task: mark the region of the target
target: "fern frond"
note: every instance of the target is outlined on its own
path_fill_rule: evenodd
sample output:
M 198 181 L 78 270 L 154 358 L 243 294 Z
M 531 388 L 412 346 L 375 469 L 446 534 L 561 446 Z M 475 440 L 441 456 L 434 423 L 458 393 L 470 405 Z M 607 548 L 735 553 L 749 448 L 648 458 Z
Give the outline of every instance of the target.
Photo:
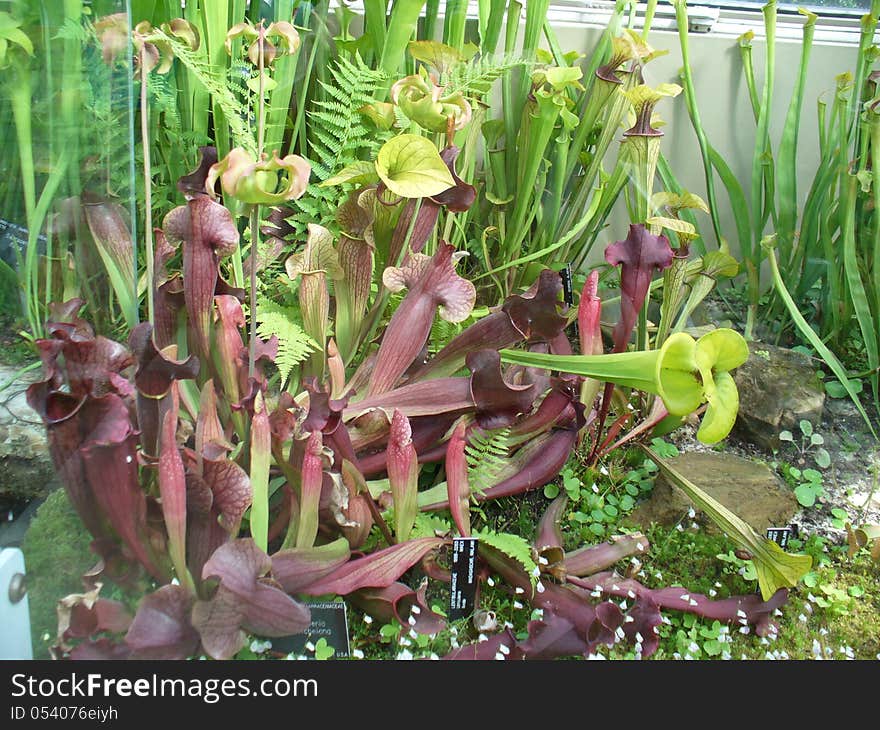
M 516 68 L 531 65 L 527 60 L 513 56 L 498 56 L 494 57 L 485 57 L 466 62 L 456 64 L 449 70 L 446 81 L 446 93 L 461 92 L 464 96 L 481 97 L 489 93 L 495 81 Z
M 243 148 L 250 154 L 256 158 L 256 144 L 247 123 L 248 109 L 227 85 L 227 75 L 218 73 L 204 56 L 191 50 L 187 45 L 171 35 L 167 34 L 159 28 L 155 28 L 144 40 L 160 41 L 169 44 L 175 57 L 188 68 L 204 87 L 222 110 L 230 129 L 234 145 Z
M 318 346 L 296 321 L 298 317 L 295 309 L 284 307 L 269 300 L 261 300 L 257 309 L 258 335 L 263 339 L 270 339 L 274 334 L 278 339 L 278 351 L 275 362 L 281 377 L 282 385 L 286 382 L 293 368 L 308 358 L 311 353 L 319 350 Z
M 538 567 L 532 555 L 532 549 L 530 543 L 519 535 L 495 532 L 487 528 L 474 532 L 473 536 L 490 546 L 503 553 L 520 564 L 529 576 L 534 587 L 537 579 Z
M 465 454 L 468 466 L 468 480 L 472 493 L 481 493 L 495 484 L 501 471 L 505 468 L 510 446 L 510 428 L 492 430 L 474 429 L 465 448 Z
M 434 537 L 441 535 L 449 534 L 452 529 L 451 524 L 447 521 L 435 515 L 421 512 L 417 514 L 415 523 L 412 531 L 410 535 L 410 539 L 414 539 L 422 537 Z

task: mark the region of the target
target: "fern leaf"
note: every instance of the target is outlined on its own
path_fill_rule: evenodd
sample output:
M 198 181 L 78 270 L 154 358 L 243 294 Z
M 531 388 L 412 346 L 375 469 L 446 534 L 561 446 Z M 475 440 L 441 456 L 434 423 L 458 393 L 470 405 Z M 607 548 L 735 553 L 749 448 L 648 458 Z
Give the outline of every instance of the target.
M 451 68 L 448 74 L 446 89 L 447 93 L 460 92 L 466 96 L 482 97 L 489 93 L 494 82 L 517 67 L 529 65 L 527 60 L 513 56 L 501 56 L 490 58 L 482 58 L 472 61 L 457 64 Z
M 258 335 L 265 340 L 275 335 L 278 339 L 278 351 L 275 362 L 281 377 L 282 385 L 286 382 L 293 368 L 299 363 L 307 359 L 311 353 L 319 350 L 318 346 L 296 321 L 298 317 L 294 308 L 287 308 L 269 300 L 261 300 L 257 309 Z
M 465 453 L 468 465 L 468 480 L 472 492 L 480 493 L 492 486 L 498 481 L 498 475 L 505 468 L 509 450 L 510 428 L 504 428 L 495 430 L 485 431 L 479 428 L 473 431 L 465 448 Z
M 435 537 L 439 535 L 445 535 L 451 532 L 451 525 L 448 521 L 434 515 L 425 513 L 418 513 L 409 539 L 414 539 L 422 537 Z
M 532 555 L 532 548 L 529 542 L 520 536 L 509 533 L 499 533 L 486 528 L 474 533 L 474 536 L 488 545 L 503 553 L 520 564 L 529 576 L 534 587 L 537 579 L 538 567 Z
M 234 146 L 240 146 L 252 155 L 256 156 L 255 142 L 247 124 L 248 108 L 227 85 L 227 74 L 219 75 L 202 53 L 194 52 L 187 45 L 171 35 L 167 34 L 159 28 L 155 28 L 144 40 L 161 41 L 170 45 L 173 55 L 187 67 L 205 88 L 223 111 L 233 139 Z

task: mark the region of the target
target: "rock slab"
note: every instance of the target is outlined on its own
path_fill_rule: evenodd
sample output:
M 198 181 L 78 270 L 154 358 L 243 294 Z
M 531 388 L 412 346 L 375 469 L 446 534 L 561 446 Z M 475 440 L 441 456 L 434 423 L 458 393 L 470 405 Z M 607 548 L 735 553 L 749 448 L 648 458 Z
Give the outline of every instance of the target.
M 25 393 L 27 386 L 40 377 L 40 369 L 19 376 L 16 368 L 0 365 L 0 383 L 12 382 L 0 395 L 0 510 L 7 510 L 24 504 L 32 499 L 45 497 L 59 484 L 48 452 L 45 428 L 39 417 L 26 402 Z M 0 517 L 5 517 L 4 511 Z
M 740 403 L 734 432 L 743 439 L 767 451 L 772 451 L 781 445 L 778 436 L 781 430 L 789 430 L 799 436 L 799 420 L 807 420 L 815 427 L 821 423 L 825 401 L 825 393 L 815 367 L 808 356 L 797 351 L 758 342 L 751 342 L 749 359 L 733 373 L 739 393 Z
M 686 452 L 670 460 L 673 467 L 763 535 L 767 527 L 787 525 L 798 510 L 798 503 L 792 491 L 766 465 L 734 455 L 720 452 Z M 683 524 L 686 528 L 694 521 L 711 532 L 721 532 L 706 514 L 697 509 L 695 518 L 691 520 L 684 516 L 692 505 L 687 495 L 660 474 L 648 499 L 638 505 L 627 521 L 646 528 L 652 523 L 673 526 L 684 518 Z

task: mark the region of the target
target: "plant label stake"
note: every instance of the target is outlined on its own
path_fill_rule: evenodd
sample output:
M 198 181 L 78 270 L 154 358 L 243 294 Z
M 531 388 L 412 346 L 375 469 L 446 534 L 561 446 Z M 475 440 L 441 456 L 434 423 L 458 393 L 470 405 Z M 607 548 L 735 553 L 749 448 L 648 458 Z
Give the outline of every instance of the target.
M 567 263 L 560 273 L 563 289 L 563 298 L 565 303 L 571 307 L 573 304 L 573 276 L 571 263 Z M 577 319 L 572 322 L 575 338 L 579 338 L 579 327 Z
M 329 647 L 334 649 L 333 658 L 346 658 L 350 656 L 350 647 L 346 604 L 342 602 L 307 602 L 311 616 L 311 623 L 303 633 L 272 639 L 272 650 L 309 656 L 311 652 L 305 647 L 308 642 L 315 644 L 323 638 Z
M 787 548 L 790 538 L 796 535 L 793 526 L 787 526 L 785 527 L 771 527 L 767 529 L 766 534 L 767 538 L 774 542 L 784 550 Z
M 478 539 L 469 537 L 455 537 L 453 541 L 450 593 L 450 608 L 449 619 L 455 620 L 465 617 L 473 613 L 476 589 L 476 573 L 475 568 Z

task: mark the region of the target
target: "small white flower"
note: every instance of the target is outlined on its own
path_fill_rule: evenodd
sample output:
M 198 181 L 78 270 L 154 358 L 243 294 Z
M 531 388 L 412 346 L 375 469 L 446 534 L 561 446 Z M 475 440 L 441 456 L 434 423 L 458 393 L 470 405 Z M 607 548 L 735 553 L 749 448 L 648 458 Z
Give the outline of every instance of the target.
M 356 649 L 352 650 L 352 656 L 357 659 L 364 659 L 365 655 L 363 651 L 359 649 Z
M 719 588 L 723 587 L 721 586 L 723 585 L 719 582 L 717 581 L 714 583 L 714 587 Z
M 494 587 L 495 583 L 494 579 L 491 576 L 487 578 L 487 583 L 490 587 Z
M 417 615 L 421 614 L 421 609 L 419 606 L 415 605 L 411 608 L 411 613 Z
M 510 649 L 507 645 L 503 643 L 499 645 L 499 650 L 502 654 L 507 655 L 509 655 L 510 651 Z
M 543 593 L 545 590 L 543 583 L 539 581 L 536 586 L 536 591 L 539 593 Z
M 549 565 L 549 562 L 547 558 L 543 556 L 540 556 L 538 562 L 539 565 Z
M 398 642 L 401 646 L 410 646 L 412 645 L 412 641 L 408 638 L 405 636 L 401 636 Z
M 483 633 L 478 634 L 478 643 L 480 643 L 488 641 L 488 637 Z
M 736 614 L 737 617 L 743 619 L 747 618 L 747 614 L 743 611 L 739 609 Z
M 134 458 L 130 455 L 127 455 L 125 460 L 127 464 L 128 463 L 132 463 L 133 459 Z
M 607 469 L 604 465 L 600 467 L 600 472 L 603 476 L 607 476 L 610 474 L 609 473 Z
M 692 505 L 688 509 L 687 516 L 691 519 L 695 518 L 696 513 Z
M 616 584 L 612 584 L 611 589 L 614 592 L 620 591 L 620 587 Z
M 627 608 L 627 602 L 624 600 L 623 599 L 620 603 L 620 607 L 622 611 L 625 611 Z
M 599 493 L 599 489 L 597 484 L 594 482 L 591 487 L 592 491 L 595 493 Z
M 625 637 L 625 633 L 622 627 L 617 627 L 616 631 L 615 629 L 615 634 L 618 640 L 623 640 Z
M 497 660 L 505 660 L 505 656 L 499 651 L 494 655 L 494 659 Z
M 680 595 L 680 599 L 684 601 L 689 601 L 690 599 L 690 595 L 687 593 Z
M 409 626 L 414 626 L 417 622 L 415 617 L 413 616 L 409 616 L 408 621 Z
M 635 621 L 635 620 L 632 616 L 628 615 L 624 617 L 624 623 L 630 623 Z
M 305 644 L 305 649 L 306 649 L 311 652 L 315 652 L 315 646 L 313 642 L 310 641 Z
M 645 550 L 645 547 L 643 543 L 639 542 L 637 542 L 636 545 L 636 549 L 641 552 Z
M 433 660 L 435 661 L 439 660 L 439 656 L 434 652 L 431 652 L 429 656 L 429 660 Z
M 630 589 L 630 590 L 627 591 L 627 597 L 629 597 L 631 599 L 635 599 L 636 597 L 636 595 L 634 591 Z
M 681 532 L 684 529 L 682 525 L 680 523 L 678 524 L 677 524 L 675 528 L 676 530 Z
M 749 634 L 750 630 L 749 626 L 745 625 L 738 630 L 742 634 Z
M 365 624 L 372 624 L 373 620 L 373 617 L 365 614 L 363 618 Z
M 691 642 L 688 647 L 688 651 L 692 653 L 696 653 L 699 652 L 699 645 L 694 642 Z
M 518 601 L 514 601 L 513 604 L 513 608 L 516 609 L 521 609 L 523 608 L 523 604 Z
M 397 654 L 396 659 L 399 660 L 413 660 L 413 654 L 407 650 L 403 650 Z
M 518 594 L 522 594 L 525 592 L 523 588 L 519 586 L 518 585 L 515 589 L 515 593 Z
M 708 591 L 708 595 L 711 597 L 713 597 L 717 595 L 717 591 L 715 589 L 711 589 Z
M 638 645 L 639 644 L 643 643 L 643 637 L 641 633 L 640 632 L 636 632 L 635 637 L 635 641 Z
M 773 613 L 774 616 L 777 617 L 781 617 L 783 614 L 781 610 L 779 609 L 775 609 Z
M 802 622 L 806 622 L 807 620 L 807 616 L 802 613 L 798 615 L 798 620 Z

